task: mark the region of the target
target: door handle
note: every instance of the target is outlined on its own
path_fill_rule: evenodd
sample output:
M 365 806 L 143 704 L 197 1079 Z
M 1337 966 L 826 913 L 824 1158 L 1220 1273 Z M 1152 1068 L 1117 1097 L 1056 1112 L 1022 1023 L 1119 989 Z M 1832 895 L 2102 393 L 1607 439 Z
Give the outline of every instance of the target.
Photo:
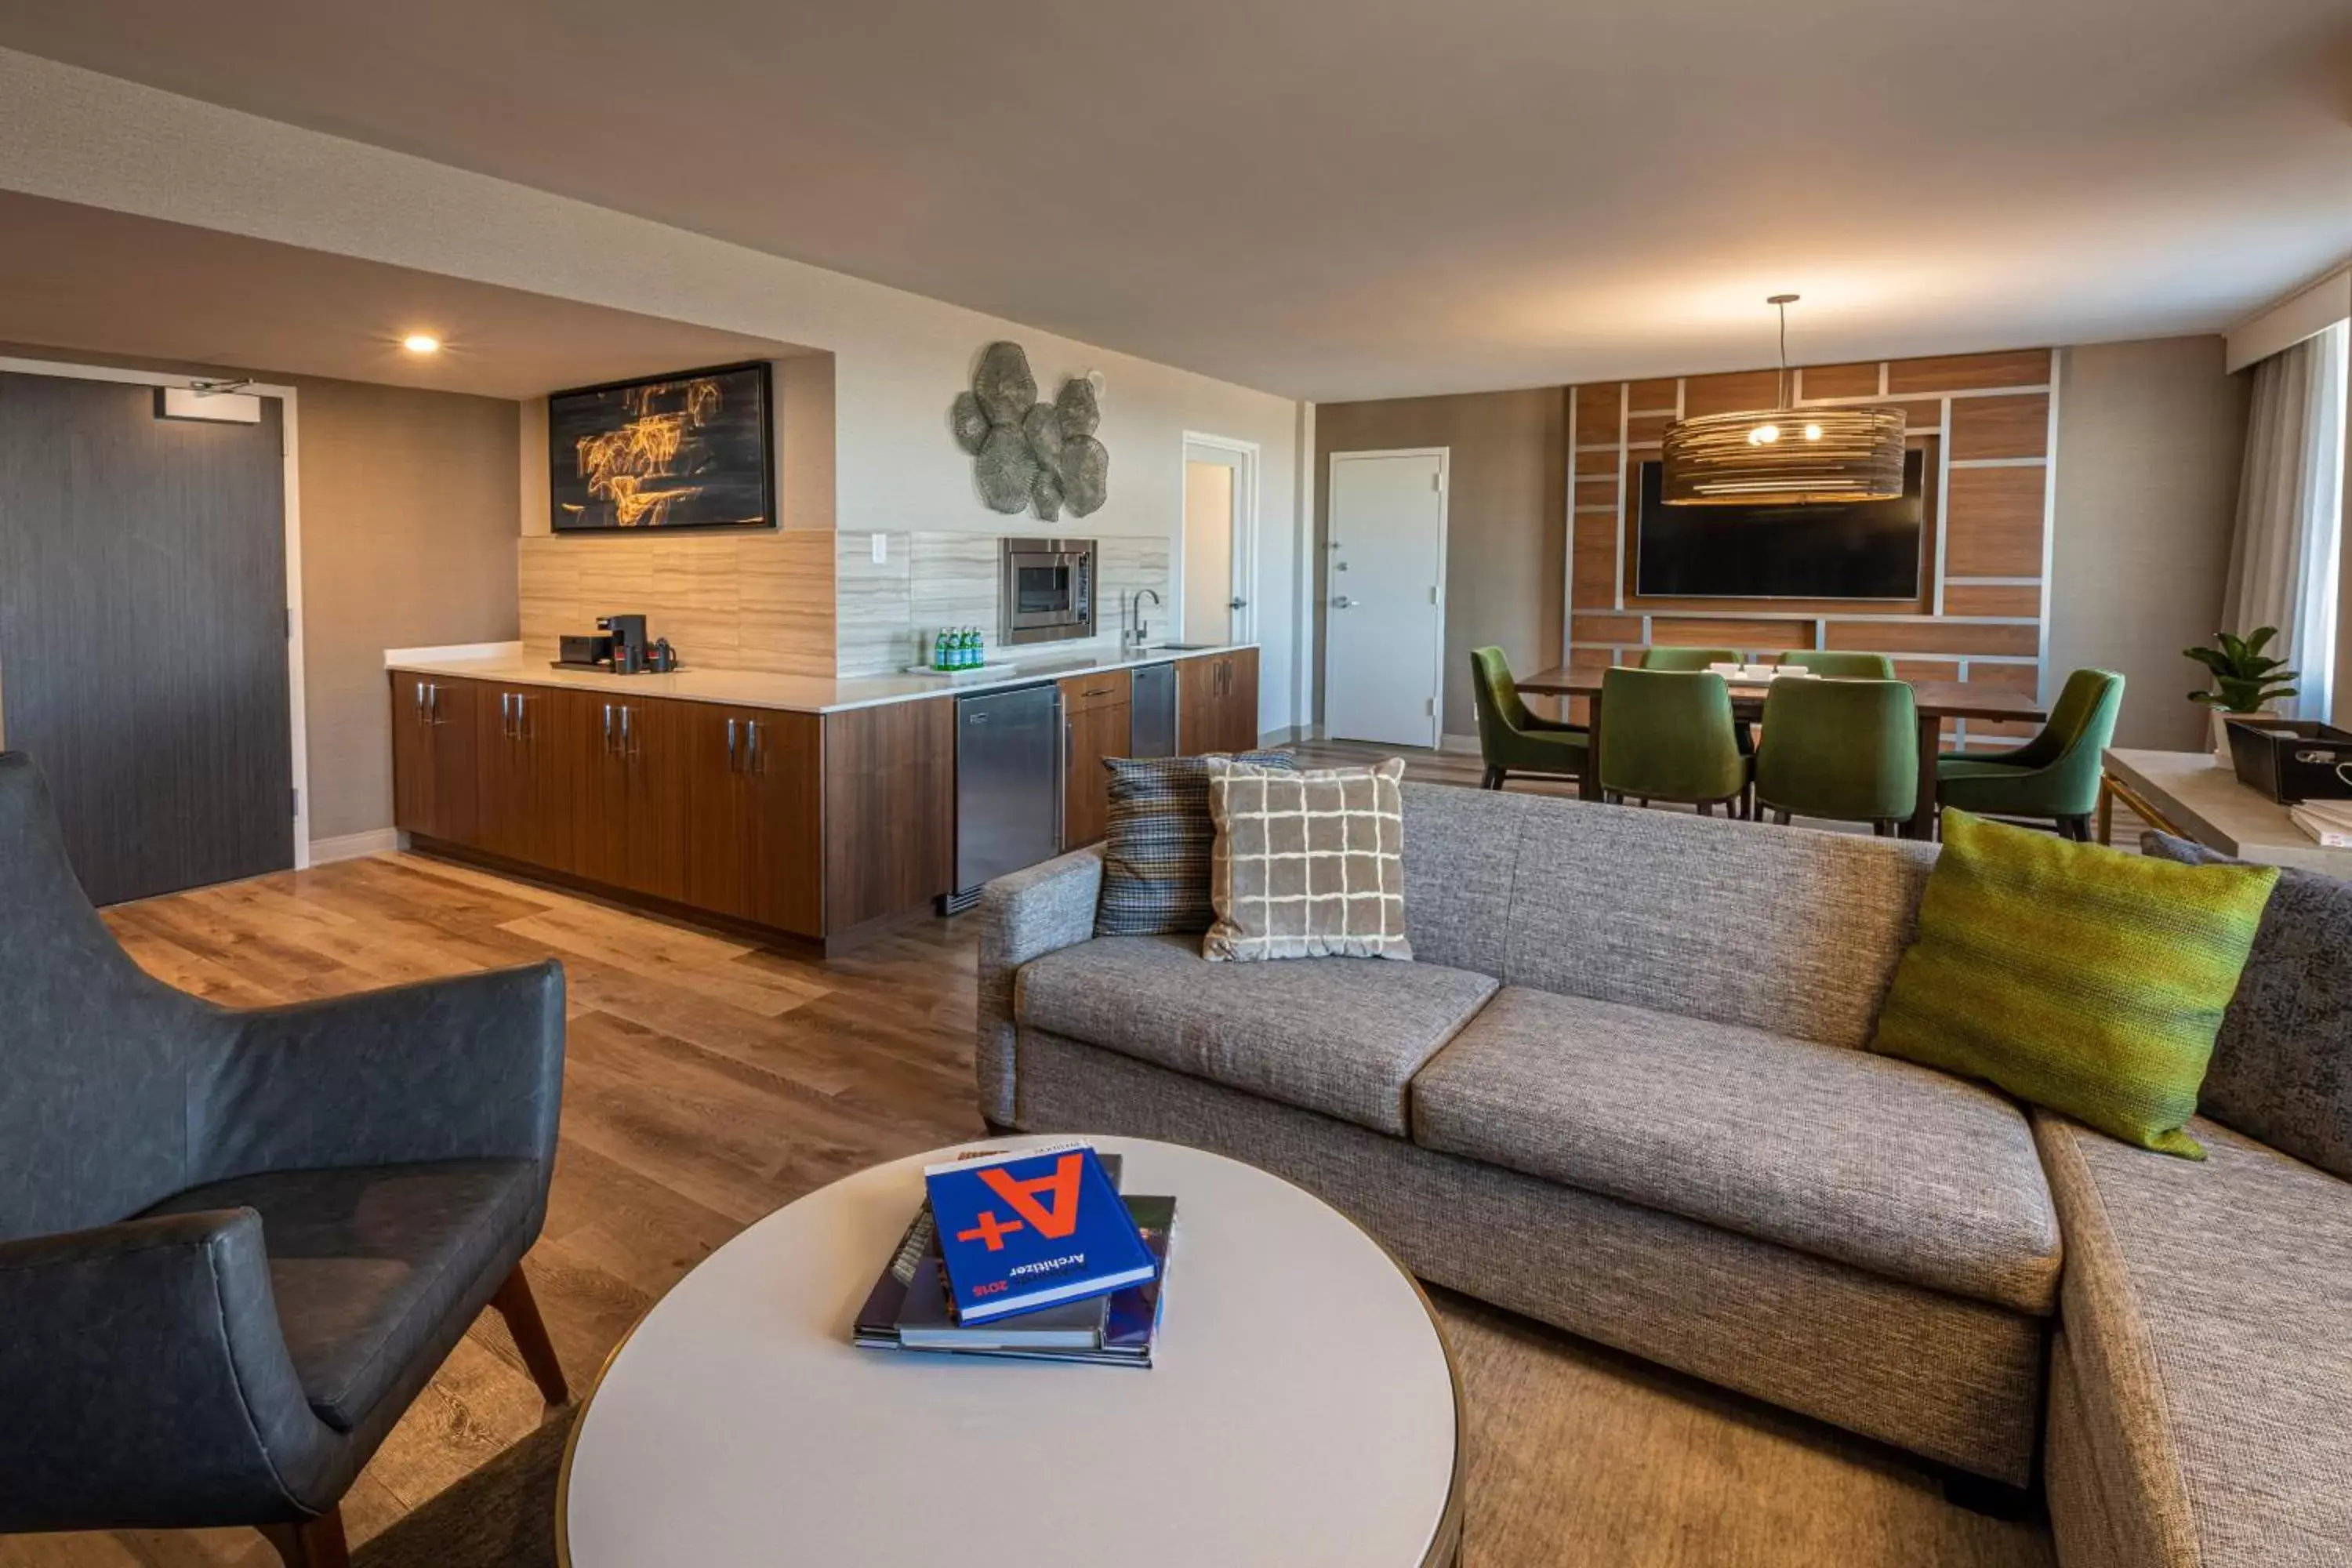
M 1229 608 L 1236 611 L 1247 608 L 1248 603 L 1244 598 L 1236 597 L 1229 600 Z
M 1346 610 L 1356 607 L 1356 601 L 1347 595 L 1335 595 L 1332 601 L 1332 607 L 1339 610 Z

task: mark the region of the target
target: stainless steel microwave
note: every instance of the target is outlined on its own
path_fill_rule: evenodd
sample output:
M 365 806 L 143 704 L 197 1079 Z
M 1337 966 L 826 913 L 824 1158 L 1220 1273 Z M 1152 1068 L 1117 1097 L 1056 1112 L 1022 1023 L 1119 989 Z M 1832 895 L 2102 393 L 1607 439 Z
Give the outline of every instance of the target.
M 1002 540 L 1002 563 L 1000 644 L 1012 645 L 1086 638 L 1095 636 L 1095 541 L 1008 538 Z

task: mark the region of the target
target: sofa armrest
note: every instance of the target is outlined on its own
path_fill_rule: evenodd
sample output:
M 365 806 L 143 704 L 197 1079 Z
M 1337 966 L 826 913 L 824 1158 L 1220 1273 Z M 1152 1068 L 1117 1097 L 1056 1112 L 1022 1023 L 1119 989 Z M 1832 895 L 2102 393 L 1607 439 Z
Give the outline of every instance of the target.
M 336 1499 L 298 1496 L 288 1479 L 310 1470 L 325 1431 L 303 1396 L 278 1322 L 258 1215 L 240 1209 L 167 1215 L 0 1244 L 0 1384 L 8 1415 L 0 1430 L 0 1531 L 192 1527 L 300 1518 L 332 1505 Z
M 521 968 L 466 975 L 236 1016 L 225 1047 L 189 1084 L 191 1185 L 257 1171 L 482 1158 L 528 1159 L 551 1169 L 560 1108 L 565 1015 L 562 968 L 547 962 Z
M 1100 847 L 1091 847 L 990 882 L 980 900 L 981 941 L 978 965 L 978 1027 L 976 1068 L 981 1110 L 985 1119 L 998 1125 L 1012 1126 L 1015 1105 L 1014 1060 L 1014 981 L 1020 968 L 1038 957 L 1093 939 L 1102 879 Z

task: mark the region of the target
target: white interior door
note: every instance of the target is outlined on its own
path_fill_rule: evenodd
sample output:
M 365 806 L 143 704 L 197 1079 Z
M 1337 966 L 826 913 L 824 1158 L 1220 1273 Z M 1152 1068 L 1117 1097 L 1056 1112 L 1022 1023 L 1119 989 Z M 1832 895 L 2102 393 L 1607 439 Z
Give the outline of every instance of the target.
M 1178 618 L 1185 642 L 1206 646 L 1245 643 L 1255 638 L 1255 526 L 1260 449 L 1255 444 L 1188 430 L 1184 437 L 1184 512 Z
M 1441 733 L 1439 706 L 1444 626 L 1447 451 L 1432 449 L 1332 455 L 1328 487 L 1329 569 L 1325 667 L 1325 731 L 1333 738 L 1435 748 Z
M 1182 600 L 1183 641 L 1205 645 L 1222 645 L 1231 641 L 1237 597 L 1234 586 L 1234 468 L 1224 463 L 1188 458 L 1185 467 L 1185 500 Z

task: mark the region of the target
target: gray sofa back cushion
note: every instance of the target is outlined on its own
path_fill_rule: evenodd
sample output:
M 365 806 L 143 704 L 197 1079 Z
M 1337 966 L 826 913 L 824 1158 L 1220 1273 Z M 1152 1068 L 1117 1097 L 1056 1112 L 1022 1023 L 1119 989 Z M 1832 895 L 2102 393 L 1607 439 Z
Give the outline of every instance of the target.
M 2200 1097 L 2200 1112 L 2336 1175 L 2352 1179 L 2352 882 L 2290 867 L 2283 869 L 2219 1034 Z M 2145 852 L 2187 864 L 2235 864 L 2231 858 L 2172 836 L 2151 832 L 2142 837 Z
M 1506 983 L 1750 1027 L 1851 1048 L 1864 1046 L 1895 965 L 1912 935 L 1918 900 L 1937 853 L 1933 846 L 1537 796 L 1406 784 L 1406 914 L 1417 958 L 1488 973 Z

